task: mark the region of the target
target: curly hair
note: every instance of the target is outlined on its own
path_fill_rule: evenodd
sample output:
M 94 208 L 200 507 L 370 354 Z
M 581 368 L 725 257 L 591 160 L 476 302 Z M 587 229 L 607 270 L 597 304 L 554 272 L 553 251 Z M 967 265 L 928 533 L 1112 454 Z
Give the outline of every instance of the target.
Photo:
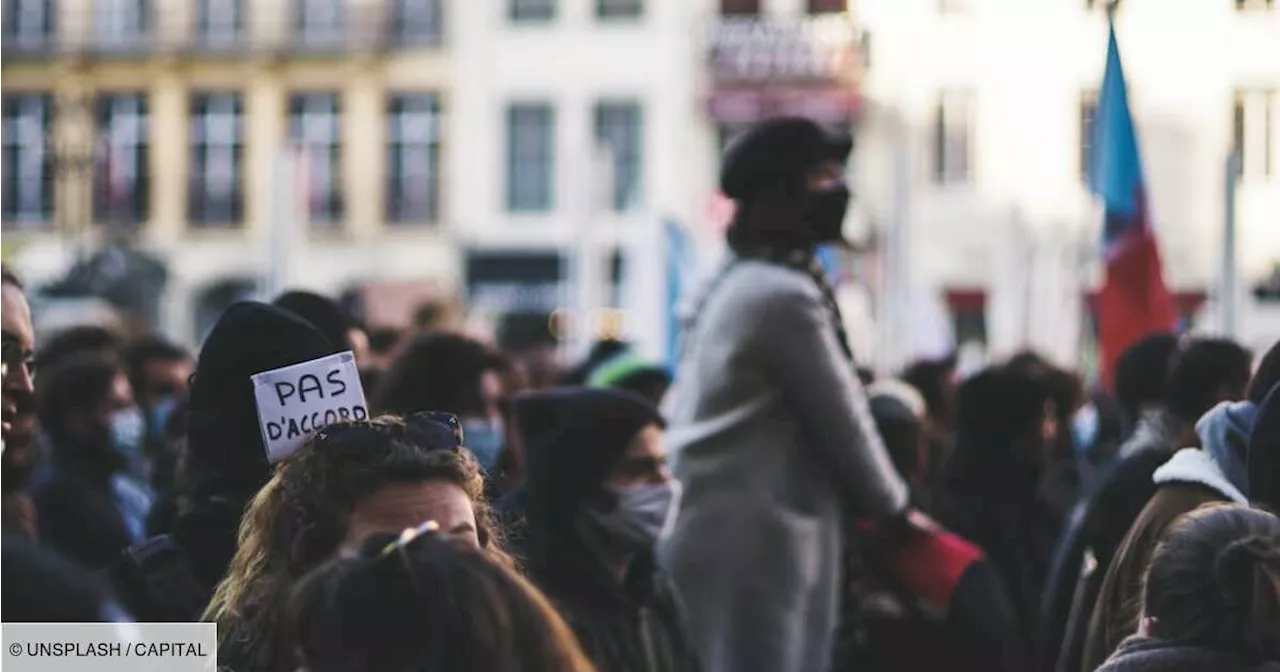
M 486 554 L 503 564 L 512 565 L 484 494 L 483 471 L 467 450 L 427 449 L 411 439 L 403 420 L 388 415 L 367 421 L 339 423 L 312 437 L 303 448 L 277 467 L 275 474 L 250 503 L 240 526 L 238 550 L 202 619 L 218 623 L 220 656 L 234 669 L 288 669 L 289 657 L 279 646 L 283 612 L 292 584 L 335 554 L 345 537 L 352 512 L 357 504 L 389 484 L 444 480 L 462 488 L 474 508 L 479 544 Z M 367 431 L 333 431 L 357 427 Z

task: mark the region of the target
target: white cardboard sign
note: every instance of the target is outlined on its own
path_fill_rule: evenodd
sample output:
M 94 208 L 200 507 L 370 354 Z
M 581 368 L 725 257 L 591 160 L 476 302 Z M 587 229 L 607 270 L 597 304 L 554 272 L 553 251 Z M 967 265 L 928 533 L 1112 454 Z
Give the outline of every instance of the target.
M 353 354 L 348 351 L 305 362 L 252 375 L 260 427 L 270 462 L 279 462 L 298 450 L 310 435 L 327 425 L 346 420 L 364 420 L 370 416 Z

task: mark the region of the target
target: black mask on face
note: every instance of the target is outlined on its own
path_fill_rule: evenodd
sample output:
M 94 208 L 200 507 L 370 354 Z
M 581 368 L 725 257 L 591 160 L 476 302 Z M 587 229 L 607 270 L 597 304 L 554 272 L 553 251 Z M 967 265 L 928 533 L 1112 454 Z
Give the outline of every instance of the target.
M 811 193 L 807 219 L 815 244 L 822 244 L 843 241 L 843 224 L 851 196 L 849 188 L 843 184 L 833 188 Z

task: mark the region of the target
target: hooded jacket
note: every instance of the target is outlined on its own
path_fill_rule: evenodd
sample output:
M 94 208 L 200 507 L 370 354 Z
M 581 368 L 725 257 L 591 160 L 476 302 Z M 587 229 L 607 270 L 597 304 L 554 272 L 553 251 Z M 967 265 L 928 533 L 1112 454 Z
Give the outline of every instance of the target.
M 634 436 L 647 425 L 663 426 L 662 418 L 650 404 L 628 393 L 606 389 L 567 388 L 524 395 L 515 400 L 515 413 L 527 455 L 527 481 L 516 499 L 524 507 L 525 523 L 516 549 L 534 581 L 559 608 L 597 669 L 624 672 L 685 672 L 699 669 L 695 655 L 688 643 L 679 600 L 669 580 L 656 567 L 652 550 L 635 555 L 621 583 L 583 538 L 578 521 L 588 502 L 607 496 L 602 485 Z
M 1096 671 L 1099 672 L 1280 672 L 1280 661 L 1248 661 L 1234 654 L 1180 644 L 1155 638 L 1136 635 L 1124 640 L 1113 656 Z
M 1256 408 L 1251 402 L 1224 402 L 1205 414 L 1195 427 L 1204 449 L 1184 448 L 1154 472 L 1155 494 L 1141 512 L 1119 547 L 1102 581 L 1088 627 L 1080 670 L 1092 672 L 1128 637 L 1137 631 L 1143 576 L 1158 543 L 1168 528 L 1178 517 L 1207 503 L 1218 502 L 1249 503 L 1244 491 L 1247 486 L 1247 454 L 1248 438 Z M 1228 474 L 1235 474 L 1238 480 L 1233 481 Z
M 272 474 L 260 428 L 251 375 L 327 356 L 338 351 L 311 324 L 287 310 L 256 302 L 240 302 L 226 309 L 201 348 L 190 390 L 189 446 L 188 470 L 194 482 L 191 507 L 177 517 L 172 534 L 155 537 L 134 546 L 110 570 L 112 581 L 130 609 L 144 621 L 194 620 L 205 606 L 236 552 L 240 522 L 247 503 Z

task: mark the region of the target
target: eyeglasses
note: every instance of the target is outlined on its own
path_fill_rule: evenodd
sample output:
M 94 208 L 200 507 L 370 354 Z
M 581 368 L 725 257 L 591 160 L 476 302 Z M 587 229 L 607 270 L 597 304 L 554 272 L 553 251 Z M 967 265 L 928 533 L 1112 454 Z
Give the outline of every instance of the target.
M 342 423 L 323 428 L 314 436 L 316 444 L 357 442 L 356 434 L 374 435 L 379 438 L 386 437 L 407 441 L 426 451 L 441 450 L 456 452 L 463 446 L 463 432 L 461 423 L 455 414 L 439 411 L 422 411 L 397 421 L 369 420 Z

